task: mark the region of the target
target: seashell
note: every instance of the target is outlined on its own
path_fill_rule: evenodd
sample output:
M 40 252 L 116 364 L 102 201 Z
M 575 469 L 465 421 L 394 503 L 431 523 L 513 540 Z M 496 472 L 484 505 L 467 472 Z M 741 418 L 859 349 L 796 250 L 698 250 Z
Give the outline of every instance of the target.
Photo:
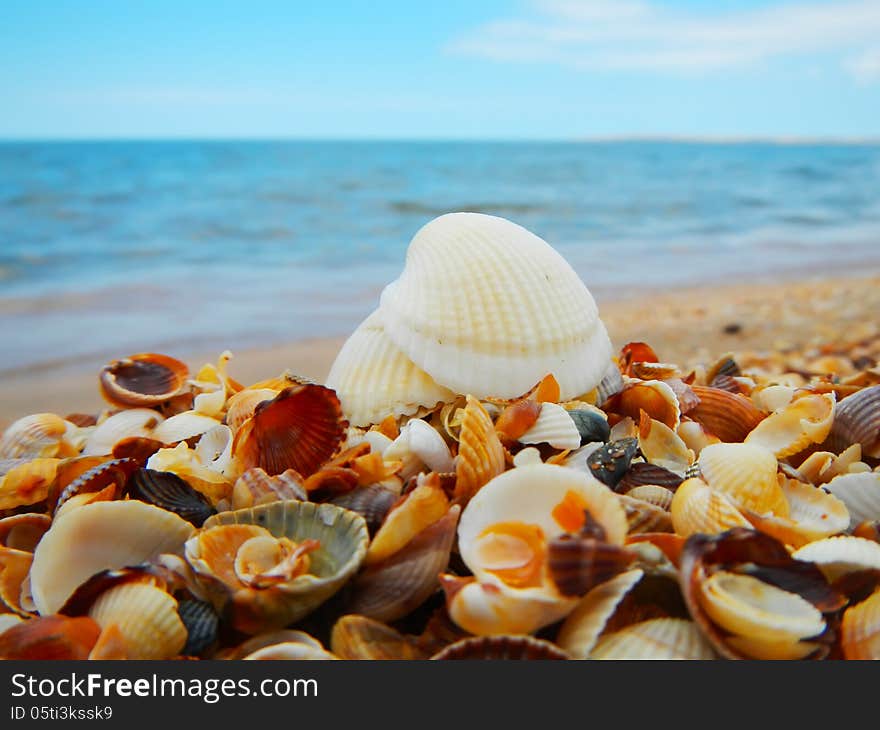
M 753 429 L 745 439 L 745 443 L 761 446 L 774 453 L 777 458 L 782 459 L 798 453 L 812 443 L 822 443 L 830 431 L 834 415 L 835 397 L 833 393 L 802 396 L 789 405 L 765 418 Z
M 36 504 L 46 499 L 55 480 L 60 463 L 60 459 L 52 458 L 38 458 L 24 463 L 13 468 L 0 479 L 0 510 L 10 509 L 22 506 Z
M 508 441 L 517 441 L 535 425 L 542 411 L 542 403 L 530 398 L 526 398 L 515 402 L 505 408 L 500 414 L 495 423 L 495 430 Z
M 265 647 L 253 653 L 243 657 L 244 660 L 289 660 L 293 661 L 310 660 L 336 660 L 340 658 L 323 649 L 299 642 L 286 642 Z
M 395 506 L 388 513 L 385 520 L 371 542 L 364 563 L 368 565 L 376 564 L 386 559 L 401 549 L 422 531 L 442 518 L 449 510 L 449 500 L 440 488 L 428 485 L 419 485 L 410 492 Z
M 222 474 L 203 464 L 198 454 L 187 446 L 186 442 L 182 442 L 173 448 L 161 449 L 148 459 L 145 467 L 154 471 L 167 472 L 173 472 L 182 478 L 195 489 L 209 499 L 213 505 L 217 505 L 228 499 L 233 487 L 233 482 Z
M 129 582 L 110 588 L 97 599 L 89 611 L 89 615 L 103 629 L 115 624 L 123 638 L 127 651 L 128 658 L 144 660 L 155 659 L 168 659 L 179 654 L 187 640 L 187 631 L 177 612 L 177 601 L 162 589 L 145 583 Z
M 217 425 L 204 433 L 196 445 L 195 452 L 203 464 L 228 478 L 232 478 L 236 470 L 236 466 L 232 457 L 233 433 L 227 425 Z
M 873 660 L 880 659 L 880 591 L 875 591 L 869 598 L 856 605 L 850 607 L 844 612 L 841 625 L 841 648 L 845 659 L 856 660 Z
M 443 517 L 419 532 L 402 548 L 380 562 L 370 564 L 353 581 L 353 593 L 349 607 L 352 612 L 381 621 L 394 621 L 407 615 L 420 605 L 440 587 L 438 576 L 446 570 L 455 535 L 460 509 L 459 505 L 453 505 Z
M 627 416 L 619 420 L 612 427 L 609 436 L 609 442 L 618 441 L 627 438 L 637 438 L 638 434 L 638 426 L 633 419 Z
M 645 460 L 651 464 L 662 467 L 676 474 L 683 475 L 688 468 L 694 461 L 695 455 L 676 432 L 661 422 L 648 418 L 647 414 L 643 411 L 640 417 L 638 442 L 640 451 Z
M 23 587 L 29 573 L 32 563 L 32 552 L 6 547 L 0 547 L 0 608 L 7 610 L 24 617 L 30 617 L 30 606 L 23 605 Z
M 43 457 L 50 458 L 58 456 L 61 451 L 68 424 L 65 420 L 52 413 L 39 413 L 21 418 L 14 422 L 5 430 L 0 438 L 0 459 L 24 458 L 31 459 Z M 74 454 L 61 454 L 69 456 Z
M 121 495 L 130 477 L 138 468 L 138 463 L 130 459 L 116 459 L 103 462 L 89 469 L 70 483 L 55 496 L 50 489 L 49 501 L 51 505 L 51 509 L 57 517 L 61 508 L 73 497 L 77 495 L 94 494 L 110 488 L 108 499 L 113 499 Z
M 51 615 L 29 620 L 16 624 L 0 634 L 0 659 L 21 660 L 83 660 L 87 659 L 100 634 L 100 627 L 89 617 L 70 618 L 63 616 Z
M 555 464 L 580 471 L 585 474 L 592 475 L 588 465 L 588 457 L 603 446 L 603 442 L 593 442 L 570 452 L 566 453 L 562 459 L 553 459 L 548 461 Z M 516 464 L 516 459 L 528 449 L 522 449 L 513 460 Z M 540 452 L 538 452 L 539 457 L 540 459 Z
M 10 628 L 24 622 L 22 617 L 15 614 L 5 613 L 0 613 L 0 635 Z
M 235 483 L 232 493 L 232 509 L 237 510 L 277 501 L 292 500 L 308 501 L 308 496 L 304 487 L 302 478 L 294 469 L 289 469 L 282 473 L 274 476 L 270 476 L 260 468 L 255 467 L 245 471 Z
M 333 627 L 331 637 L 331 651 L 341 659 L 356 660 L 391 660 L 426 659 L 427 655 L 420 647 L 413 637 L 405 636 L 389 626 L 364 616 L 349 614 L 338 619 Z
M 682 483 L 674 495 L 670 508 L 672 523 L 675 533 L 685 537 L 698 533 L 711 534 L 723 532 L 734 527 L 750 527 L 749 523 L 730 498 L 723 492 L 711 489 L 708 484 L 697 478 L 691 478 Z
M 746 509 L 761 514 L 769 512 L 783 517 L 788 516 L 788 506 L 776 476 L 777 462 L 772 452 L 762 447 L 750 444 L 721 443 L 708 446 L 701 451 L 698 463 L 703 480 L 712 488 L 724 492 L 739 509 Z
M 405 480 L 424 470 L 445 473 L 453 471 L 454 467 L 453 457 L 448 446 L 440 434 L 425 421 L 418 419 L 411 419 L 400 429 L 400 434 L 386 450 L 383 456 L 385 462 L 399 460 L 404 463 L 399 475 Z
M 558 645 L 574 659 L 584 659 L 588 657 L 609 620 L 622 600 L 642 577 L 643 571 L 636 568 L 622 573 L 595 587 L 582 598 L 563 623 L 556 640 Z
M 850 529 L 862 522 L 880 520 L 880 472 L 863 472 L 861 473 L 849 473 L 834 477 L 823 487 L 845 504 L 850 515 Z
M 194 489 L 184 480 L 172 472 L 160 472 L 147 469 L 140 469 L 132 475 L 129 484 L 129 492 L 131 497 L 162 508 L 176 514 L 197 527 L 216 512 L 206 498 Z
M 635 554 L 620 545 L 611 544 L 590 534 L 575 535 L 567 533 L 550 540 L 547 546 L 547 564 L 551 578 L 562 595 L 581 597 L 596 586 L 607 581 L 628 568 L 635 559 Z
M 711 644 L 704 638 L 697 625 L 692 621 L 675 618 L 658 618 L 637 623 L 615 632 L 606 635 L 599 639 L 589 658 L 611 660 L 629 659 L 636 660 L 709 660 L 717 658 Z
M 628 495 L 619 495 L 619 500 L 624 507 L 628 523 L 628 535 L 632 536 L 637 534 L 648 533 L 673 532 L 673 526 L 670 510 L 640 499 Z
M 236 392 L 230 384 L 227 372 L 228 363 L 233 357 L 231 352 L 227 350 L 220 355 L 216 366 L 209 363 L 204 365 L 190 384 L 194 388 L 200 391 L 193 399 L 193 410 L 204 415 L 219 419 L 223 417 L 228 394 Z
M 375 311 L 364 320 L 342 346 L 332 366 L 326 382 L 327 387 L 335 390 L 340 399 L 344 413 L 353 425 L 364 427 L 380 421 L 388 415 L 395 417 L 412 416 L 424 408 L 433 409 L 439 404 L 455 401 L 455 394 L 435 381 L 404 354 L 386 334 L 379 311 Z
M 239 660 L 254 653 L 263 648 L 274 646 L 279 644 L 294 643 L 304 644 L 313 648 L 323 650 L 323 646 L 320 641 L 304 631 L 287 629 L 280 629 L 261 633 L 246 640 L 236 647 L 221 651 L 215 658 L 229 660 Z
M 450 645 L 430 658 L 434 660 L 564 660 L 569 658 L 564 651 L 551 642 L 529 636 L 509 635 L 511 636 L 498 635 L 466 638 Z
M 140 564 L 160 554 L 180 551 L 193 530 L 192 525 L 166 510 L 134 500 L 126 501 L 102 501 L 82 506 L 55 520 L 35 549 L 30 578 L 34 603 L 40 614 L 45 615 L 58 611 L 78 586 L 102 570 Z
M 680 373 L 677 365 L 671 363 L 647 362 L 633 361 L 629 367 L 629 376 L 643 380 L 661 380 L 680 377 Z
M 616 491 L 625 494 L 638 486 L 652 485 L 664 487 L 673 493 L 683 481 L 681 476 L 663 467 L 648 463 L 637 462 L 632 464 L 617 485 Z
M 793 559 L 814 563 L 831 583 L 846 574 L 863 570 L 880 570 L 880 544 L 863 538 L 850 536 L 835 536 L 812 542 L 792 553 Z
M 172 416 L 161 423 L 154 429 L 151 437 L 166 444 L 173 444 L 195 438 L 216 427 L 221 425 L 217 419 L 204 415 L 193 410 L 189 410 Z
M 682 439 L 687 447 L 697 456 L 705 446 L 715 443 L 720 443 L 720 439 L 706 432 L 701 424 L 694 421 L 683 420 L 676 431 Z
M 638 441 L 634 438 L 625 438 L 620 440 L 608 443 L 593 451 L 587 458 L 587 465 L 591 475 L 604 484 L 612 488 L 616 488 L 618 484 L 630 467 L 632 459 L 639 451 Z
M 130 458 L 144 465 L 151 456 L 164 447 L 162 442 L 151 438 L 135 437 L 129 437 L 116 442 L 110 455 L 115 459 Z
M 312 475 L 333 455 L 343 438 L 347 424 L 342 415 L 339 401 L 333 391 L 318 385 L 299 385 L 282 390 L 273 400 L 261 403 L 256 407 L 254 414 L 235 434 L 233 453 L 241 471 L 257 466 L 272 476 L 292 468 L 305 477 Z
M 8 548 L 32 553 L 39 541 L 51 525 L 51 518 L 44 514 L 32 513 L 21 513 L 0 519 L 0 546 Z
M 681 410 L 678 399 L 674 391 L 666 382 L 655 380 L 649 381 L 630 381 L 617 397 L 613 408 L 616 413 L 633 418 L 637 423 L 643 410 L 653 419 L 659 421 L 674 430 L 678 427 L 681 415 Z
M 783 409 L 791 403 L 798 389 L 788 385 L 773 384 L 756 388 L 751 394 L 751 400 L 758 409 L 772 414 Z
M 562 399 L 568 400 L 595 387 L 603 377 L 611 357 L 611 345 L 591 294 L 567 262 L 543 240 L 509 220 L 476 213 L 451 213 L 434 219 L 417 232 L 408 248 L 405 268 L 400 277 L 383 291 L 379 311 L 388 337 L 417 365 L 439 383 L 456 392 L 479 397 L 516 398 L 551 371 L 560 385 Z
M 490 417 L 478 400 L 471 396 L 467 396 L 459 436 L 459 452 L 455 462 L 456 481 L 454 495 L 455 500 L 464 506 L 485 484 L 504 471 L 506 466 L 504 450 Z
M 652 347 L 648 344 L 644 342 L 629 342 L 621 348 L 619 359 L 619 365 L 621 372 L 630 377 L 633 363 L 658 363 L 659 359 Z
M 866 465 L 861 462 L 861 444 L 854 444 L 839 455 L 824 451 L 818 451 L 814 452 L 802 462 L 798 468 L 798 472 L 801 478 L 818 486 L 827 482 L 840 475 L 857 471 L 869 471 Z
M 672 501 L 674 497 L 674 491 L 658 485 L 650 484 L 635 487 L 627 492 L 625 496 L 634 499 L 644 501 L 666 511 L 670 510 Z
M 247 633 L 256 633 L 267 628 L 281 628 L 305 616 L 336 593 L 358 569 L 366 553 L 368 538 L 366 524 L 361 516 L 334 505 L 290 501 L 272 503 L 236 511 L 219 513 L 207 520 L 202 530 L 186 543 L 186 559 L 213 591 L 212 602 L 222 615 L 229 615 L 232 627 Z M 268 580 L 249 580 L 250 572 L 242 573 L 241 562 L 249 557 L 253 548 L 264 548 L 267 537 L 274 538 L 273 545 L 285 540 L 293 544 L 301 555 L 301 546 L 309 546 L 307 571 L 298 573 L 278 572 L 283 566 L 272 551 L 272 567 L 262 573 Z M 302 567 L 301 557 L 294 555 L 299 563 L 292 567 Z M 260 545 L 252 542 L 254 536 L 263 541 Z
M 187 633 L 186 643 L 179 652 L 186 656 L 197 656 L 203 653 L 216 642 L 219 628 L 219 618 L 210 603 L 198 600 L 180 600 L 178 604 L 178 613 Z
M 580 437 L 580 442 L 579 446 L 583 446 L 588 443 L 597 442 L 607 442 L 610 436 L 610 427 L 604 413 L 598 412 L 584 408 L 578 408 L 576 409 L 568 409 L 568 414 L 574 422 L 578 430 Z
M 624 381 L 620 370 L 614 362 L 610 362 L 601 380 L 596 389 L 596 394 L 595 403 L 599 406 L 604 406 L 608 400 L 622 391 L 624 387 Z
M 273 389 L 252 387 L 241 390 L 230 397 L 227 402 L 226 423 L 235 434 L 246 421 L 252 417 L 257 406 L 261 403 L 274 399 L 279 392 Z
M 333 498 L 329 503 L 357 512 L 365 519 L 371 536 L 374 536 L 390 510 L 399 498 L 400 490 L 400 484 L 398 480 L 398 488 L 392 488 L 384 484 L 376 484 L 359 487 L 351 491 Z
M 554 403 L 547 402 L 541 404 L 539 415 L 536 423 L 518 438 L 519 442 L 525 444 L 538 444 L 545 443 L 556 449 L 575 449 L 581 445 L 581 437 L 577 425 L 564 408 Z
M 180 361 L 165 355 L 150 353 L 141 353 L 119 360 L 112 361 L 103 368 L 99 377 L 100 388 L 103 396 L 110 403 L 124 408 L 131 407 L 156 406 L 178 394 L 184 386 L 189 373 L 186 365 Z
M 709 387 L 693 385 L 692 389 L 699 399 L 699 404 L 688 413 L 689 417 L 700 424 L 709 432 L 724 442 L 742 442 L 746 437 L 766 416 L 746 397 Z
M 740 367 L 736 362 L 732 353 L 727 353 L 719 358 L 713 365 L 708 368 L 706 372 L 706 382 L 710 383 L 718 377 L 723 376 L 736 377 L 742 374 Z
M 82 452 L 83 456 L 111 454 L 116 444 L 124 439 L 133 437 L 152 438 L 155 429 L 164 419 L 159 413 L 148 408 L 134 408 L 121 411 L 109 417 L 98 425 L 88 438 Z
M 835 409 L 834 421 L 826 443 L 829 450 L 839 453 L 850 446 L 857 443 L 861 445 L 864 454 L 875 458 L 880 457 L 880 399 L 880 384 L 863 389 L 840 400 Z

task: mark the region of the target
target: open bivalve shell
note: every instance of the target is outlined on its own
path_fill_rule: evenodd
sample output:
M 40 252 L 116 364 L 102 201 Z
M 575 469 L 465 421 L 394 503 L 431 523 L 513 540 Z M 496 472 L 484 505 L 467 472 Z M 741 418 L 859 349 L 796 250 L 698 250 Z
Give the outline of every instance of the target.
M 611 344 L 592 295 L 568 263 L 544 240 L 506 219 L 475 213 L 451 213 L 434 219 L 417 232 L 409 246 L 403 274 L 383 291 L 379 310 L 387 335 L 406 356 L 438 383 L 458 393 L 484 397 L 514 398 L 523 394 L 549 372 L 557 378 L 564 401 L 596 388 L 611 358 Z

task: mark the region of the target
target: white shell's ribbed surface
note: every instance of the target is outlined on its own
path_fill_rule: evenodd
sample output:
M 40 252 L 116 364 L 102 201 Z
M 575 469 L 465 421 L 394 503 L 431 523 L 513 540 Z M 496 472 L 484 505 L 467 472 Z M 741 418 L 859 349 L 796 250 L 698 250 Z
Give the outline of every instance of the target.
M 862 472 L 839 475 L 823 486 L 845 504 L 850 514 L 850 527 L 854 527 L 861 522 L 880 520 L 880 472 Z
M 671 618 L 659 618 L 638 623 L 601 638 L 589 657 L 593 659 L 617 660 L 622 659 L 649 660 L 710 660 L 716 658 L 713 649 L 693 621 Z
M 880 570 L 880 544 L 867 539 L 851 536 L 838 536 L 812 542 L 791 554 L 796 559 L 816 563 L 830 581 L 848 573 L 863 570 Z
M 518 439 L 520 443 L 529 444 L 547 443 L 554 448 L 572 450 L 580 447 L 581 437 L 574 420 L 562 406 L 548 402 L 542 404 L 537 421 Z
M 380 311 L 387 334 L 405 354 L 439 383 L 455 391 L 482 397 L 518 397 L 552 371 L 560 385 L 562 399 L 569 399 L 595 388 L 606 370 L 612 348 L 592 295 L 564 258 L 538 236 L 505 219 L 474 213 L 453 213 L 435 218 L 417 233 L 410 244 L 403 274 L 382 293 Z
M 336 391 L 346 415 L 353 426 L 366 426 L 378 422 L 390 414 L 396 417 L 415 414 L 422 407 L 431 408 L 439 403 L 454 400 L 455 394 L 434 382 L 432 378 L 410 361 L 385 334 L 379 312 L 374 312 L 359 326 L 342 347 L 331 369 L 325 385 Z

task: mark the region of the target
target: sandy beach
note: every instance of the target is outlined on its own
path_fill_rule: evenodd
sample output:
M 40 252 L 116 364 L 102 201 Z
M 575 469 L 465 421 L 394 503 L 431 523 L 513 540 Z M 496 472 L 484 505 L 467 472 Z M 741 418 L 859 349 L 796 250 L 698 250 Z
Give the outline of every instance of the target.
M 802 278 L 796 281 L 728 286 L 699 287 L 655 292 L 626 294 L 626 298 L 597 298 L 601 314 L 616 348 L 630 341 L 645 341 L 651 344 L 662 360 L 684 364 L 707 362 L 724 353 L 768 353 L 774 351 L 797 351 L 815 355 L 859 342 L 876 343 L 880 337 L 880 274 L 862 277 Z M 104 362 L 79 363 L 74 367 L 48 367 L 7 376 L 0 385 L 0 428 L 28 413 L 50 411 L 63 415 L 75 412 L 95 413 L 105 406 L 97 388 L 97 374 Z M 344 339 L 330 338 L 303 340 L 276 347 L 236 351 L 230 366 L 230 375 L 245 384 L 276 375 L 287 369 L 322 382 Z M 185 361 L 194 372 L 202 363 L 215 361 L 220 352 L 167 352 Z

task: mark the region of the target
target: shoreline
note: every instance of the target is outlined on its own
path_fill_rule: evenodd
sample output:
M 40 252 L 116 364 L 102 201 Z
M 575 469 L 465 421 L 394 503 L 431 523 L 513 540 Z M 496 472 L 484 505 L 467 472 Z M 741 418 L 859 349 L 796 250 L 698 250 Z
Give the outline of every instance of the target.
M 672 290 L 628 289 L 628 298 L 595 297 L 616 351 L 628 341 L 645 341 L 652 345 L 661 360 L 684 365 L 710 361 L 727 352 L 760 352 L 803 350 L 822 344 L 844 343 L 880 337 L 880 273 L 786 279 L 779 281 L 696 286 Z M 5 373 L 0 383 L 0 428 L 27 414 L 45 411 L 66 415 L 73 412 L 96 413 L 105 407 L 97 386 L 97 375 L 106 360 L 78 359 L 73 363 L 35 365 Z M 345 337 L 313 337 L 284 344 L 236 350 L 228 368 L 231 376 L 245 385 L 280 374 L 287 369 L 322 383 Z M 174 348 L 165 352 L 186 362 L 194 374 L 204 362 L 214 362 L 223 350 Z

